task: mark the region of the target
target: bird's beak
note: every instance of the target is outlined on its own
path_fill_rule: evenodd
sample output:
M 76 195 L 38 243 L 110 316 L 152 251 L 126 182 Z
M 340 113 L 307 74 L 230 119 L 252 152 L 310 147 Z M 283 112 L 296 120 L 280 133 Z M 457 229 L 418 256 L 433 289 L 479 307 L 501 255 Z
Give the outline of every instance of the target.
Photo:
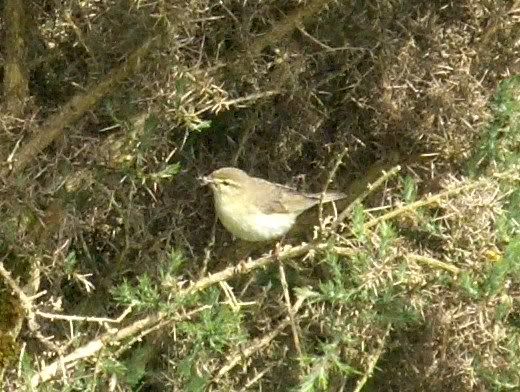
M 214 183 L 213 179 L 209 176 L 201 176 L 197 178 L 202 186 L 205 186 Z

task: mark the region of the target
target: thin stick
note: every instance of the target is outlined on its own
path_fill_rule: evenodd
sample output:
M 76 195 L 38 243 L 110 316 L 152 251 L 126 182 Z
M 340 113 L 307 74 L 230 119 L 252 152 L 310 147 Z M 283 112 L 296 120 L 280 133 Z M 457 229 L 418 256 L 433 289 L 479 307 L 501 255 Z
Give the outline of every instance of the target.
M 199 273 L 199 279 L 204 277 L 207 271 L 209 261 L 211 257 L 212 251 L 215 244 L 216 226 L 218 217 L 215 214 L 214 219 L 214 221 L 212 227 L 210 237 L 210 239 L 207 245 L 204 249 L 204 257 L 201 270 Z
M 4 11 L 3 15 L 5 36 L 4 58 L 3 89 L 6 111 L 14 117 L 19 117 L 23 115 L 27 101 L 29 97 L 29 85 L 28 70 L 26 61 L 27 57 L 27 46 L 28 38 L 27 34 L 28 18 L 25 1 L 17 0 L 5 0 Z
M 368 380 L 372 375 L 375 367 L 378 361 L 382 354 L 383 350 L 385 346 L 386 339 L 389 334 L 391 328 L 391 324 L 388 324 L 384 334 L 380 341 L 380 344 L 378 349 L 371 359 L 368 368 L 365 373 L 363 377 L 359 380 L 353 392 L 360 392 Z
M 419 263 L 425 264 L 433 268 L 439 269 L 443 269 L 452 273 L 456 275 L 460 273 L 461 269 L 455 266 L 441 261 L 428 256 L 421 255 L 415 254 L 409 254 L 404 257 Z
M 41 317 L 46 318 L 53 320 L 80 321 L 86 322 L 105 323 L 120 323 L 132 310 L 132 306 L 129 306 L 119 317 L 115 319 L 100 317 L 86 316 L 68 315 L 58 314 L 36 311 L 35 314 Z
M 268 46 L 276 43 L 295 29 L 307 19 L 321 11 L 330 0 L 312 0 L 307 2 L 305 6 L 292 12 L 273 26 L 273 29 L 260 38 L 255 40 L 250 47 L 249 52 L 253 58 L 257 56 Z
M 273 263 L 276 259 L 282 261 L 294 258 L 305 254 L 309 251 L 316 248 L 319 244 L 313 243 L 311 244 L 306 244 L 294 247 L 282 252 L 275 257 L 275 255 L 266 255 L 252 261 L 242 263 L 237 267 L 229 267 L 212 275 L 210 275 L 193 283 L 185 289 L 179 294 L 186 295 L 194 293 L 205 289 L 221 281 L 230 279 L 232 277 L 249 273 L 250 271 L 261 268 Z
M 27 296 L 24 292 L 12 277 L 10 272 L 6 270 L 2 262 L 0 262 L 0 274 L 16 296 L 25 312 L 25 317 L 27 321 L 27 325 L 29 329 L 36 338 L 48 348 L 61 356 L 61 349 L 48 338 L 44 336 L 39 330 L 40 328 L 36 321 L 36 317 L 33 308 L 33 304 L 31 298 Z
M 336 161 L 332 169 L 329 173 L 328 177 L 323 190 L 320 195 L 319 208 L 319 215 L 320 233 L 323 234 L 325 229 L 323 218 L 323 205 L 327 191 L 329 186 L 332 182 L 338 169 L 341 164 L 344 157 L 348 153 L 348 148 L 344 148 L 342 152 L 338 154 Z
M 127 350 L 135 343 L 142 340 L 146 335 L 167 325 L 180 320 L 178 317 L 174 319 L 164 319 L 148 328 L 143 330 L 127 342 L 113 354 L 116 358 L 123 354 Z M 197 308 L 182 316 L 181 315 L 182 321 L 190 320 L 194 315 L 212 307 L 209 305 L 204 305 Z
M 269 344 L 273 340 L 286 328 L 291 324 L 290 316 L 287 316 L 284 320 L 279 323 L 270 333 L 260 338 L 255 339 L 252 344 L 232 357 L 225 366 L 222 367 L 214 378 L 213 382 L 218 382 L 222 377 L 231 370 L 244 359 L 249 357 Z M 307 297 L 301 296 L 295 303 L 292 309 L 294 313 L 298 312 Z
M 58 359 L 46 366 L 37 373 L 32 376 L 30 382 L 31 387 L 35 388 L 41 383 L 49 380 L 58 374 L 60 369 L 67 369 L 71 367 L 75 361 L 93 356 L 111 343 L 114 343 L 135 335 L 141 331 L 154 325 L 159 323 L 165 319 L 165 314 L 160 312 L 135 322 L 129 326 L 115 332 L 108 332 L 97 338 L 78 348 L 69 354 Z
M 440 203 L 443 199 L 477 187 L 481 185 L 481 181 L 475 181 L 475 182 L 447 190 L 438 194 L 436 194 L 422 200 L 417 201 L 393 210 L 385 214 L 371 220 L 364 224 L 364 229 L 369 229 L 375 226 L 384 221 L 392 219 L 402 214 L 416 210 L 420 208 L 431 204 Z
M 280 263 L 279 268 L 280 278 L 284 294 L 284 297 L 287 309 L 291 327 L 294 343 L 296 349 L 298 353 L 300 358 L 303 356 L 302 350 L 301 348 L 299 334 L 294 315 L 295 315 L 294 310 L 291 304 L 290 296 L 284 268 L 282 263 Z
M 355 206 L 362 202 L 365 199 L 372 193 L 386 182 L 389 178 L 394 176 L 401 170 L 401 166 L 397 165 L 391 169 L 387 172 L 383 171 L 383 173 L 376 181 L 371 184 L 367 184 L 367 189 L 346 207 L 339 215 L 337 219 L 333 224 L 331 228 L 332 231 L 335 231 L 338 227 L 347 217 L 354 210 Z
M 251 386 L 255 384 L 269 372 L 271 371 L 271 370 L 274 366 L 275 365 L 271 364 L 247 382 L 245 386 L 239 391 L 241 392 L 245 392 L 250 391 Z

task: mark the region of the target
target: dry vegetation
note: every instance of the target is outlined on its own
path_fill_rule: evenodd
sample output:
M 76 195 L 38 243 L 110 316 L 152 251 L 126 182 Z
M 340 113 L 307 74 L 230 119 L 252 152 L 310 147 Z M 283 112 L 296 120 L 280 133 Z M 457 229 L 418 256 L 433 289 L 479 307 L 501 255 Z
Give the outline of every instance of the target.
M 496 391 L 520 389 L 520 2 L 516 0 L 411 1 L 407 0 L 335 1 L 94 0 L 42 1 L 6 0 L 2 1 L 0 69 L 3 95 L 0 117 L 0 381 L 3 390 L 76 391 L 246 391 Z M 310 241 L 314 224 L 303 225 L 309 239 L 304 243 L 296 236 L 273 258 L 271 243 L 253 251 L 251 260 L 239 262 L 243 251 L 214 219 L 211 197 L 195 180 L 200 175 L 230 164 L 270 180 L 318 192 L 332 176 L 332 187 L 353 194 L 340 219 L 328 218 Z

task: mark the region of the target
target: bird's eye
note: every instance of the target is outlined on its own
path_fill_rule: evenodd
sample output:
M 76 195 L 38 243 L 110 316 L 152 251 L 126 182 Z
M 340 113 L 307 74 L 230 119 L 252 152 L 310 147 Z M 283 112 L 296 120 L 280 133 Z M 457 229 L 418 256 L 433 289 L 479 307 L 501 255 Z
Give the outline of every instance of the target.
M 222 182 L 223 185 L 228 186 L 232 183 L 228 182 L 230 181 L 224 180 Z

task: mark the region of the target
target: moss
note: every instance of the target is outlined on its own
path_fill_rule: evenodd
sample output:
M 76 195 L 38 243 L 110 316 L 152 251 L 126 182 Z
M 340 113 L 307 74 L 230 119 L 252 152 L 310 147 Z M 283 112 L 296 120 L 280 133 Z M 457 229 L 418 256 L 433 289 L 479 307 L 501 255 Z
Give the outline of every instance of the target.
M 18 360 L 19 351 L 20 349 L 19 344 L 15 341 L 11 335 L 1 332 L 0 333 L 0 370 L 4 369 L 10 366 Z

